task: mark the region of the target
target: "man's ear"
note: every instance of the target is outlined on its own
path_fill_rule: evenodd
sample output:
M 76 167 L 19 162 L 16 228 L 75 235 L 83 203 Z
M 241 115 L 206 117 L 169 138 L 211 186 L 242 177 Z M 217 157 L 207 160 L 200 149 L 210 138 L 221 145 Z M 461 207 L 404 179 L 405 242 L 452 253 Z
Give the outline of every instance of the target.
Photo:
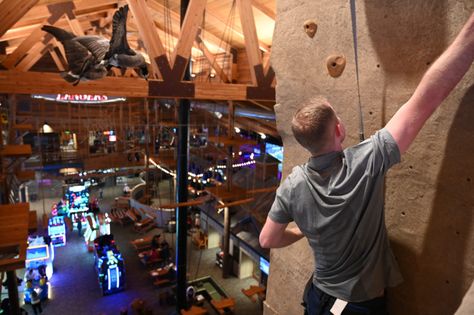
M 335 125 L 335 134 L 337 137 L 341 137 L 343 133 L 342 127 L 340 123 L 339 124 L 339 120 Z

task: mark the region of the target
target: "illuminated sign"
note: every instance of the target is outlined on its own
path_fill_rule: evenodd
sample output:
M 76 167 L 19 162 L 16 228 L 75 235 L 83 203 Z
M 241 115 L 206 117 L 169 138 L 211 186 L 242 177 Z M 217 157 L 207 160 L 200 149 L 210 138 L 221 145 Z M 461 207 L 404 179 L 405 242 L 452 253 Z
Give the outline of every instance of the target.
M 109 101 L 108 96 L 104 95 L 98 95 L 78 94 L 57 94 L 56 99 L 58 101 L 67 101 L 87 102 L 89 101 L 94 102 L 98 102 Z
M 68 103 L 108 103 L 113 102 L 124 101 L 127 99 L 120 97 L 116 97 L 104 95 L 79 94 L 39 94 L 37 95 L 32 95 L 33 98 L 38 98 L 47 100 L 52 101 Z

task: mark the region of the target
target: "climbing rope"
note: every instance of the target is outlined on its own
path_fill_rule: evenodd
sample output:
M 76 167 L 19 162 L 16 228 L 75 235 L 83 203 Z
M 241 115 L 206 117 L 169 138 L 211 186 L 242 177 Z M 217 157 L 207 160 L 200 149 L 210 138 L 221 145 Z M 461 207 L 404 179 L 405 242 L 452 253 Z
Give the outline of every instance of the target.
M 364 131 L 363 115 L 360 91 L 359 67 L 358 62 L 358 47 L 357 34 L 356 13 L 355 0 L 350 0 L 351 19 L 352 23 L 352 30 L 354 46 L 354 52 L 356 72 L 357 90 L 358 99 L 359 117 L 359 137 L 361 142 L 365 140 Z

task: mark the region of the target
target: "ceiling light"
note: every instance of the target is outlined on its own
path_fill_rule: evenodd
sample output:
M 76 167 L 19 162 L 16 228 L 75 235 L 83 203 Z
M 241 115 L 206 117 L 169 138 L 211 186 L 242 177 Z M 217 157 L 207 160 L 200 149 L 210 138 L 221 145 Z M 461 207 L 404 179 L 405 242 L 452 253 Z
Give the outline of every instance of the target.
M 236 133 L 240 133 L 241 130 L 239 129 L 241 128 L 235 127 L 234 128 L 234 129 Z
M 40 133 L 52 133 L 53 131 L 52 127 L 45 122 L 41 128 Z

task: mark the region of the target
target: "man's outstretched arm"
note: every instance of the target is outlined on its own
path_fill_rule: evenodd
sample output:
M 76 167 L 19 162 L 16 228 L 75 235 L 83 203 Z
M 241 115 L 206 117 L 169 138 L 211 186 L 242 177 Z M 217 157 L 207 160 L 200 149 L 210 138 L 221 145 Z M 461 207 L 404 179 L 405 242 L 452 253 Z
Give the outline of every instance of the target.
M 284 247 L 290 245 L 299 240 L 304 236 L 298 227 L 287 228 L 288 224 L 284 224 L 278 223 L 274 221 L 268 216 L 265 224 L 260 234 L 259 239 L 260 245 L 264 248 L 279 248 Z
M 397 143 L 401 153 L 405 153 L 426 121 L 455 87 L 469 69 L 474 59 L 474 12 L 453 42 L 446 50 L 432 65 L 424 75 L 411 98 L 400 108 L 387 124 L 386 128 L 394 138 Z

